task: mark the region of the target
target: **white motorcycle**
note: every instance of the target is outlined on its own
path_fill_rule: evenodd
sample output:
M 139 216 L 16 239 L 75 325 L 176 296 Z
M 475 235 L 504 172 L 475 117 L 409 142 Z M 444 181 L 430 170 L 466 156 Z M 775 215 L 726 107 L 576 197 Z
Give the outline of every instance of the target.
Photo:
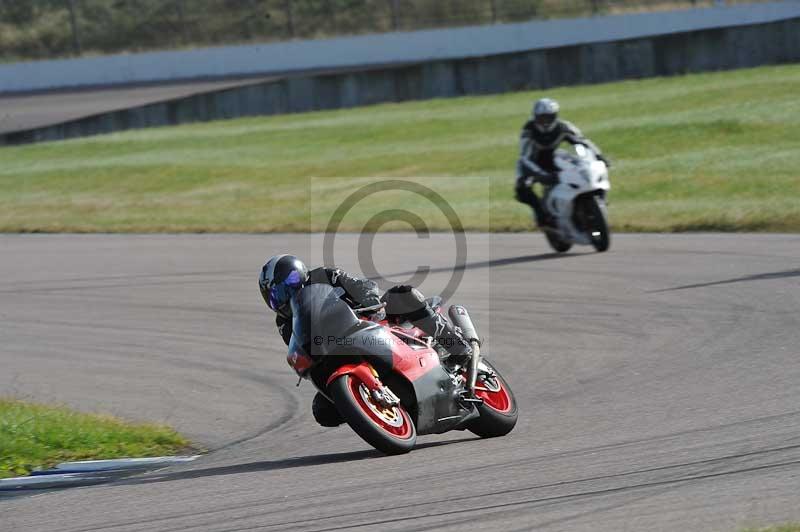
M 556 226 L 552 228 L 544 228 L 545 235 L 552 248 L 559 253 L 567 252 L 573 244 L 591 245 L 599 252 L 605 252 L 610 246 L 610 235 L 607 219 L 606 194 L 610 187 L 607 164 L 598 159 L 594 151 L 582 145 L 575 145 L 576 156 L 564 150 L 557 150 L 554 155 L 555 164 L 559 169 L 559 183 L 545 192 L 543 204 L 556 221 Z

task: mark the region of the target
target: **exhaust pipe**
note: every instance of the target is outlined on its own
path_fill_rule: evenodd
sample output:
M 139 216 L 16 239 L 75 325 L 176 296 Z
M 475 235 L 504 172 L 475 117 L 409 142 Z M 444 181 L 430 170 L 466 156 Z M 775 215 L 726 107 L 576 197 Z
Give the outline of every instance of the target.
M 457 327 L 461 329 L 462 334 L 472 347 L 473 355 L 470 362 L 469 379 L 468 383 L 469 389 L 473 396 L 476 384 L 478 367 L 480 360 L 480 340 L 474 325 L 465 307 L 458 305 L 452 305 L 449 309 L 448 313 L 453 324 Z
M 475 342 L 479 343 L 480 342 L 478 334 L 466 308 L 460 305 L 450 305 L 448 313 L 453 324 L 461 329 L 462 334 L 470 343 Z

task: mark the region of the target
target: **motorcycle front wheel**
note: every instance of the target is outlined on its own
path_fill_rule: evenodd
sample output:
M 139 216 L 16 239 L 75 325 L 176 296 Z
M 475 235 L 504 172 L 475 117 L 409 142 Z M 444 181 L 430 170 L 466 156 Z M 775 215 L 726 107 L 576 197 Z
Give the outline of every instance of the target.
M 338 378 L 329 385 L 329 392 L 341 416 L 356 433 L 369 444 L 386 454 L 392 455 L 408 453 L 415 446 L 417 434 L 413 421 L 402 405 L 389 408 L 378 404 L 373 400 L 366 385 L 356 375 L 346 374 Z
M 610 245 L 610 234 L 607 219 L 607 213 L 605 203 L 603 199 L 597 196 L 586 197 L 583 203 L 584 212 L 586 219 L 586 229 L 589 234 L 593 247 L 599 252 L 604 252 L 608 250 Z
M 476 384 L 475 395 L 484 401 L 476 406 L 481 416 L 468 424 L 466 429 L 483 438 L 497 437 L 506 435 L 515 427 L 518 417 L 518 413 L 516 401 L 512 391 L 500 374 L 485 358 L 481 362 L 492 370 L 493 375 L 480 374 Z

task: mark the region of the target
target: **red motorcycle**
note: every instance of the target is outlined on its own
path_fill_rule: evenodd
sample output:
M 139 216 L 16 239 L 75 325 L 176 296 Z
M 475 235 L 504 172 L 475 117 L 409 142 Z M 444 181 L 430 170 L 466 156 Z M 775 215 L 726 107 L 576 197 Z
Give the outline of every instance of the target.
M 418 434 L 442 433 L 452 430 L 468 430 L 483 438 L 502 436 L 513 430 L 517 420 L 517 406 L 512 391 L 491 363 L 481 356 L 479 343 L 473 342 L 474 355 L 464 367 L 441 363 L 439 349 L 426 334 L 409 323 L 372 322 L 356 316 L 381 309 L 382 305 L 354 310 L 341 299 L 342 290 L 323 284 L 312 284 L 305 287 L 292 302 L 293 318 L 293 335 L 287 361 L 300 377 L 311 380 L 317 389 L 334 405 L 339 414 L 361 438 L 385 454 L 403 454 L 413 449 Z M 453 323 L 464 331 L 467 338 L 478 338 L 465 307 L 450 306 L 449 314 Z M 430 300 L 437 312 L 441 312 L 441 298 Z

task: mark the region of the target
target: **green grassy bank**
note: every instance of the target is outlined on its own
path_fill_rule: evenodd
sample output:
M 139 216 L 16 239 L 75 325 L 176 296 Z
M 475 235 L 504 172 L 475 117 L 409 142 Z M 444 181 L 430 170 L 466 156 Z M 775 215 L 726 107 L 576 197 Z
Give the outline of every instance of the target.
M 788 524 L 774 526 L 761 528 L 749 528 L 742 531 L 743 532 L 800 532 L 800 523 Z
M 0 478 L 24 475 L 38 467 L 49 467 L 63 461 L 170 455 L 188 449 L 189 443 L 184 438 L 168 427 L 151 424 L 131 424 L 110 416 L 78 413 L 65 407 L 54 407 L 8 399 L 0 399 Z
M 610 216 L 615 231 L 800 231 L 800 64 L 738 71 L 491 96 L 428 101 L 328 112 L 247 119 L 138 131 L 79 140 L 0 149 L 0 232 L 171 232 L 226 231 L 239 232 L 323 230 L 332 211 L 356 186 L 380 177 L 413 178 L 444 193 L 469 230 L 529 230 L 529 209 L 513 201 L 512 190 L 518 131 L 530 110 L 532 100 L 546 94 L 561 100 L 564 115 L 599 144 L 613 161 Z M 388 193 L 371 197 L 372 207 L 407 207 L 439 228 L 449 227 L 433 215 L 436 207 Z M 357 209 L 345 218 L 342 229 L 360 230 L 364 222 Z

